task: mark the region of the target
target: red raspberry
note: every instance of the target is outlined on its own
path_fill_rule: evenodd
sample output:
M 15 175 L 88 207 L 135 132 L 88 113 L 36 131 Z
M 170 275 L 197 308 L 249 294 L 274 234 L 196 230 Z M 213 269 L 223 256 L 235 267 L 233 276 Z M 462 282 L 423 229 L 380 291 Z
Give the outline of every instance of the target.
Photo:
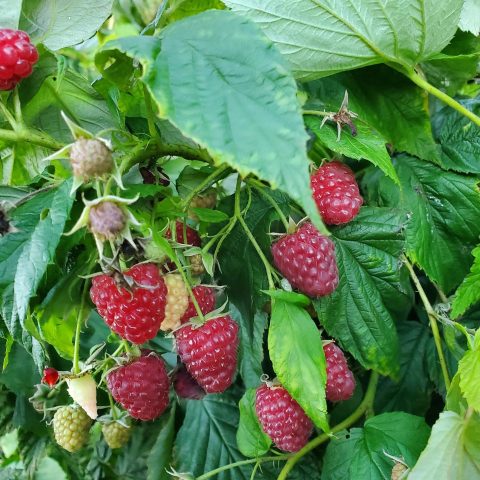
M 287 452 L 296 452 L 305 446 L 312 432 L 313 424 L 301 407 L 290 395 L 284 387 L 280 386 L 274 386 L 270 387 L 264 384 L 256 390 L 256 413 L 261 425 L 263 429 L 278 447 L 280 449 Z
M 205 396 L 205 392 L 202 388 L 190 374 L 186 369 L 183 364 L 175 373 L 173 379 L 173 384 L 175 391 L 179 397 L 189 399 L 200 400 Z
M 203 314 L 205 315 L 213 310 L 214 310 L 216 301 L 215 292 L 213 288 L 202 285 L 198 285 L 192 289 L 192 292 L 197 301 L 199 307 Z M 187 309 L 181 319 L 181 323 L 185 323 L 189 321 L 190 318 L 197 316 L 197 312 L 191 298 L 190 297 Z
M 31 44 L 29 36 L 23 31 L 7 29 L 0 29 L 0 90 L 12 90 L 20 80 L 27 77 L 31 74 L 33 65 L 38 61 L 38 53 L 34 45 Z
M 165 316 L 167 289 L 156 265 L 152 264 L 138 264 L 123 273 L 125 277 L 133 279 L 134 284 L 130 289 L 117 285 L 113 277 L 106 275 L 101 275 L 93 278 L 90 295 L 100 314 L 111 329 L 122 337 L 136 344 L 141 344 L 155 337 Z
M 333 161 L 325 164 L 318 169 L 311 177 L 311 187 L 313 192 L 313 196 L 322 217 L 325 223 L 334 225 L 346 223 L 352 220 L 358 213 L 363 201 L 356 182 L 354 174 L 348 166 L 337 161 Z
M 239 341 L 238 334 L 238 326 L 229 315 L 209 320 L 201 326 L 196 328 L 188 325 L 175 332 L 177 350 L 182 361 L 191 375 L 207 393 L 220 393 L 226 390 L 232 383 L 236 372 L 237 358 L 237 350 Z
M 187 225 L 185 226 L 186 232 L 186 242 L 184 236 L 184 223 L 177 221 L 176 224 L 176 237 L 175 239 L 177 243 L 190 245 L 199 247 L 201 244 L 201 240 L 199 235 L 197 231 Z M 172 239 L 172 233 L 169 227 L 165 235 L 167 239 Z
M 278 269 L 287 279 L 293 287 L 312 297 L 326 296 L 332 293 L 338 285 L 338 272 L 336 261 L 334 243 L 327 237 L 319 233 L 311 222 L 306 222 L 295 233 L 284 236 L 271 247 L 275 265 Z
M 114 399 L 124 407 L 129 413 L 134 418 L 146 421 L 155 419 L 163 413 L 169 404 L 169 380 L 164 361 L 153 352 L 143 351 L 141 357 L 124 366 L 122 366 L 108 373 L 107 378 L 107 385 Z
M 344 354 L 338 346 L 333 343 L 329 343 L 323 346 L 327 364 L 327 375 L 326 396 L 329 401 L 336 402 L 347 400 L 352 396 L 355 389 L 355 380 L 353 374 L 349 368 Z
M 46 384 L 51 387 L 52 387 L 58 382 L 59 376 L 59 372 L 54 368 L 49 367 L 45 368 L 43 372 L 43 376 L 41 382 Z

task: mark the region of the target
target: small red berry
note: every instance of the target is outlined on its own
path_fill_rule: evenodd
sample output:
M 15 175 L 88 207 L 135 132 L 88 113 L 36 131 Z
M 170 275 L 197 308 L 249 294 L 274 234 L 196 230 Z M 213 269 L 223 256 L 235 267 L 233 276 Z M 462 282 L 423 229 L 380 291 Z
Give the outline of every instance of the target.
M 117 285 L 113 277 L 106 275 L 100 275 L 93 278 L 90 296 L 98 311 L 110 328 L 123 338 L 137 344 L 141 344 L 155 337 L 165 316 L 165 311 L 167 292 L 167 287 L 155 264 L 138 264 L 123 273 L 124 277 L 133 280 L 133 286 L 127 288 Z
M 177 221 L 175 227 L 176 232 L 176 236 L 175 240 L 177 243 L 184 244 L 192 246 L 197 246 L 198 248 L 201 244 L 201 240 L 199 235 L 197 231 L 181 222 Z M 170 227 L 166 232 L 165 237 L 172 240 L 172 233 Z M 184 234 L 184 227 L 186 232 L 186 239 L 185 241 Z
M 353 172 L 348 166 L 337 161 L 333 161 L 325 164 L 318 169 L 311 177 L 311 187 L 313 192 L 313 196 L 322 217 L 325 223 L 334 225 L 346 223 L 352 220 L 358 213 L 363 201 Z
M 285 235 L 272 246 L 272 252 L 275 265 L 293 287 L 312 297 L 317 297 L 329 295 L 335 290 L 338 284 L 338 271 L 336 263 L 335 248 L 334 243 L 327 237 L 318 232 L 311 222 L 306 222 L 294 233 Z
M 179 356 L 192 376 L 207 393 L 220 393 L 224 391 L 232 384 L 236 372 L 237 360 L 237 352 L 239 340 L 238 333 L 238 325 L 229 315 L 209 320 L 200 327 L 195 327 L 187 325 L 175 332 L 176 345 Z
M 323 347 L 327 364 L 327 375 L 326 396 L 329 401 L 336 402 L 347 400 L 352 396 L 355 389 L 355 380 L 353 374 L 349 368 L 344 354 L 339 347 L 332 342 L 327 344 Z
M 31 74 L 33 66 L 38 60 L 38 53 L 34 45 L 31 44 L 29 36 L 23 31 L 7 29 L 0 29 L 0 90 L 12 90 L 20 80 L 27 77 Z
M 269 386 L 264 384 L 256 390 L 256 410 L 257 416 L 263 429 L 273 441 L 279 449 L 288 452 L 295 452 L 301 449 L 308 441 L 313 429 L 313 425 L 299 404 L 293 399 L 285 388 L 281 386 Z
M 186 369 L 183 364 L 175 373 L 173 377 L 173 383 L 174 389 L 177 395 L 181 398 L 191 399 L 198 400 L 202 399 L 206 393 L 202 388 Z
M 191 290 L 197 302 L 200 309 L 204 315 L 214 310 L 216 301 L 215 292 L 213 288 L 202 285 L 198 285 Z M 198 315 L 194 305 L 190 297 L 187 309 L 181 319 L 181 324 L 188 322 L 190 318 L 195 317 Z
M 153 352 L 143 351 L 141 357 L 134 360 L 130 363 L 120 367 L 107 374 L 107 385 L 114 399 L 124 407 L 129 413 L 134 418 L 146 421 L 155 419 L 163 413 L 169 404 L 169 380 L 164 361 Z
M 46 367 L 43 372 L 43 376 L 41 382 L 48 385 L 48 386 L 53 387 L 58 381 L 59 377 L 59 373 L 56 369 L 51 367 Z

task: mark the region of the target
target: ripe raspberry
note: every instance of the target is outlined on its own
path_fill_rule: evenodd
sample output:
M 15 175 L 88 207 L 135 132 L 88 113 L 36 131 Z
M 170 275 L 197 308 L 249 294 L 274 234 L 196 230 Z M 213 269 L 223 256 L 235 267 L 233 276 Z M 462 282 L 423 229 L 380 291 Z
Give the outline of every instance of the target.
M 20 80 L 27 77 L 31 74 L 33 65 L 38 61 L 38 53 L 34 45 L 31 44 L 29 36 L 23 31 L 7 29 L 0 29 L 0 90 L 12 90 Z
M 226 390 L 232 383 L 236 372 L 238 341 L 238 326 L 229 315 L 209 320 L 204 324 L 197 328 L 188 325 L 175 332 L 177 350 L 182 361 L 191 375 L 207 393 L 220 393 Z
M 165 410 L 169 403 L 169 380 L 164 361 L 153 352 L 143 351 L 141 357 L 124 366 L 122 366 L 110 372 L 107 376 L 107 385 L 114 399 L 126 409 L 133 418 L 139 419 L 145 421 L 152 420 L 160 416 Z
M 190 204 L 190 208 L 188 214 L 189 218 L 194 219 L 192 220 L 199 221 L 198 217 L 192 209 L 195 208 L 206 208 L 211 209 L 215 208 L 217 201 L 217 194 L 215 190 L 210 190 L 200 195 L 198 195 L 193 198 Z
M 138 264 L 124 272 L 124 276 L 134 281 L 134 285 L 128 290 L 122 286 L 118 286 L 114 279 L 107 275 L 101 275 L 93 278 L 90 296 L 98 311 L 110 328 L 122 337 L 136 344 L 141 344 L 155 337 L 165 316 L 165 311 L 167 292 L 167 288 L 155 264 Z
M 363 200 L 360 194 L 353 172 L 348 166 L 337 161 L 333 161 L 325 164 L 318 169 L 311 177 L 311 187 L 313 192 L 313 196 L 322 217 L 325 223 L 334 225 L 346 223 L 352 220 L 358 213 Z
M 186 241 L 184 235 L 184 223 L 177 221 L 175 227 L 176 231 L 176 235 L 175 240 L 177 243 L 190 245 L 191 246 L 195 246 L 199 247 L 201 244 L 201 240 L 199 235 L 197 231 L 185 224 L 186 234 Z M 167 239 L 172 239 L 172 233 L 169 227 L 165 235 Z
M 346 359 L 340 348 L 334 343 L 329 343 L 323 346 L 327 364 L 327 375 L 326 396 L 329 401 L 336 402 L 347 400 L 352 396 L 355 389 L 355 380 L 353 374 L 348 367 Z
M 124 211 L 118 205 L 113 202 L 108 201 L 104 201 L 92 207 L 89 213 L 89 228 L 95 235 L 104 240 L 114 240 L 118 234 L 122 232 L 126 225 L 127 220 Z
M 280 386 L 274 386 L 270 387 L 264 384 L 256 390 L 256 403 L 255 407 L 257 416 L 263 429 L 273 441 L 279 449 L 288 452 L 295 452 L 301 449 L 307 443 L 313 428 L 313 424 L 301 407 L 290 395 L 284 387 Z
M 56 442 L 67 451 L 71 452 L 75 452 L 79 450 L 87 443 L 89 436 L 89 431 L 92 421 L 82 408 L 73 406 L 65 406 L 56 411 L 53 420 L 53 427 Z
M 197 302 L 200 309 L 204 315 L 214 310 L 216 302 L 215 292 L 213 288 L 202 285 L 198 285 L 191 290 Z M 189 298 L 188 308 L 183 315 L 181 319 L 181 324 L 188 322 L 192 317 L 196 317 L 198 315 L 194 305 L 191 299 Z
M 41 382 L 46 384 L 51 387 L 52 387 L 58 382 L 59 376 L 59 372 L 54 368 L 49 367 L 45 368 L 43 372 L 43 376 Z
M 203 262 L 202 255 L 200 254 L 194 254 L 196 255 L 189 256 L 188 259 L 190 267 L 190 271 L 193 276 L 200 276 L 204 274 L 206 270 L 205 269 Z
M 160 328 L 162 331 L 173 330 L 179 327 L 181 324 L 180 320 L 187 309 L 189 302 L 189 296 L 182 278 L 180 274 L 168 274 L 163 277 L 168 290 L 166 306 L 165 307 L 165 317 L 161 324 Z
M 70 152 L 70 159 L 73 171 L 75 177 L 81 178 L 85 181 L 105 175 L 113 170 L 113 159 L 111 151 L 103 141 L 96 139 L 91 139 L 79 138 L 72 146 Z
M 200 400 L 205 396 L 205 392 L 202 388 L 190 374 L 186 369 L 183 364 L 175 373 L 173 379 L 173 384 L 176 394 L 181 398 Z
M 105 440 L 107 444 L 111 449 L 115 449 L 123 447 L 129 440 L 131 435 L 132 429 L 131 427 L 127 427 L 118 422 L 114 421 L 113 422 L 102 424 L 102 432 Z
M 311 223 L 307 221 L 295 233 L 284 236 L 271 247 L 275 265 L 293 287 L 312 297 L 317 297 L 329 295 L 335 290 L 338 284 L 338 272 L 336 261 L 334 244 L 329 238 L 319 233 Z

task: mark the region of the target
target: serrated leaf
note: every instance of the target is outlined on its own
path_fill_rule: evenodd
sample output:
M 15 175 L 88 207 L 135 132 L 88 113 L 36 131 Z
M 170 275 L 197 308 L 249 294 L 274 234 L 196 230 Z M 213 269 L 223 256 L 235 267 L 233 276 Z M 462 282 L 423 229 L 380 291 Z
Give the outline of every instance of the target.
M 200 1 L 196 0 L 173 0 L 169 2 L 169 7 L 165 13 L 165 23 L 171 23 L 190 16 L 198 14 L 206 10 L 213 9 L 223 9 L 224 7 L 223 3 L 219 0 L 204 0 Z
M 170 466 L 174 438 L 175 436 L 175 409 L 173 408 L 169 413 L 167 420 L 164 423 L 150 452 L 147 461 L 147 476 L 146 480 L 168 480 L 172 477 L 167 472 Z
M 320 333 L 312 319 L 304 309 L 277 298 L 273 304 L 268 337 L 268 348 L 274 371 L 280 382 L 300 405 L 313 422 L 325 431 L 329 430 L 325 395 L 326 377 L 326 363 Z
M 344 431 L 337 434 L 331 440 L 326 452 L 322 474 L 322 480 L 363 480 L 367 478 L 373 480 L 385 480 L 390 478 L 394 463 L 386 454 L 401 458 L 410 466 L 413 466 L 427 442 L 430 430 L 423 418 L 400 412 L 382 414 L 371 418 L 366 421 L 363 429 L 353 428 L 348 433 Z
M 236 437 L 238 447 L 242 454 L 248 457 L 259 457 L 267 452 L 270 448 L 272 441 L 262 429 L 255 411 L 255 401 L 256 389 L 252 388 L 246 391 L 239 403 L 240 419 Z
M 480 477 L 480 452 L 478 448 L 478 438 L 480 438 L 480 417 L 474 413 L 469 419 L 465 419 L 456 413 L 445 410 L 432 428 L 431 435 L 426 448 L 422 453 L 417 463 L 408 476 L 409 480 L 429 480 L 433 478 L 437 480 L 470 480 Z
M 22 16 L 20 22 L 20 29 L 24 30 L 30 34 L 35 43 L 43 43 L 52 50 L 56 50 L 80 43 L 93 36 L 110 14 L 112 8 L 113 0 L 63 0 L 60 4 L 54 0 L 23 0 L 22 7 Z
M 457 318 L 461 315 L 466 312 L 469 307 L 480 301 L 480 246 L 478 246 L 471 252 L 475 259 L 470 271 L 458 288 L 453 301 L 451 314 L 452 318 Z
M 343 349 L 347 350 L 366 368 L 376 370 L 384 375 L 395 376 L 398 372 L 398 338 L 391 312 L 400 309 L 404 309 L 409 305 L 411 292 L 408 280 L 404 277 L 400 258 L 404 245 L 404 229 L 406 218 L 398 210 L 368 207 L 363 207 L 357 217 L 346 226 L 335 228 L 332 232 L 336 248 L 337 263 L 339 270 L 339 285 L 331 295 L 313 301 L 320 321 L 330 335 L 339 341 Z
M 186 135 L 208 150 L 217 164 L 226 163 L 237 170 L 244 176 L 252 173 L 287 193 L 301 204 L 318 228 L 325 230 L 312 198 L 308 180 L 308 159 L 306 153 L 307 136 L 296 95 L 297 88 L 284 59 L 254 24 L 227 11 L 209 11 L 172 24 L 164 30 L 160 48 L 160 40 L 149 37 L 138 37 L 109 42 L 95 59 L 100 69 L 108 63 L 111 51 L 116 56 L 119 50 L 138 59 L 144 67 L 143 80 L 148 87 L 157 105 L 160 117 L 168 119 Z
M 478 36 L 480 33 L 480 5 L 477 0 L 465 0 L 461 14 L 459 23 L 459 27 L 461 30 L 470 32 L 473 34 Z
M 3 28 L 18 29 L 18 24 L 19 22 L 22 4 L 22 0 L 0 0 L 0 24 Z
M 269 0 L 224 0 L 226 5 L 260 25 L 266 34 L 279 48 L 289 61 L 296 78 L 303 80 L 318 78 L 339 72 L 381 63 L 395 63 L 410 70 L 419 62 L 440 51 L 448 44 L 457 29 L 463 0 L 408 0 L 401 2 L 383 2 L 379 4 L 377 0 L 364 0 L 346 3 L 341 0 L 300 0 L 292 4 L 288 2 L 273 2 Z
M 5 184 L 16 185 L 27 185 L 36 177 L 42 173 L 46 166 L 44 159 L 48 155 L 50 151 L 42 147 L 26 143 L 18 143 L 2 149 L 2 158 L 0 164 L 0 181 Z
M 476 334 L 473 349 L 469 350 L 459 362 L 458 373 L 460 376 L 460 388 L 470 407 L 474 408 L 478 412 L 480 412 L 480 330 L 478 330 Z

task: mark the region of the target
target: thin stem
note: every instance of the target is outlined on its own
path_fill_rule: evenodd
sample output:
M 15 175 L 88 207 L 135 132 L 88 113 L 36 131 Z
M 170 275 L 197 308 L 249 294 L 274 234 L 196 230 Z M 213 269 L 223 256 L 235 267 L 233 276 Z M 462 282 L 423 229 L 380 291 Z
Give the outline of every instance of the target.
M 15 118 L 17 125 L 21 128 L 25 128 L 23 120 L 23 118 L 20 99 L 19 96 L 18 87 L 16 87 L 14 91 L 13 98 L 14 106 Z
M 263 263 L 265 268 L 268 280 L 269 289 L 274 290 L 274 282 L 272 277 L 271 268 L 270 264 L 257 242 L 255 238 L 250 230 L 243 217 L 240 207 L 240 196 L 242 180 L 240 175 L 238 175 L 236 188 L 235 199 L 235 216 L 242 226 L 246 234 L 256 251 Z
M 131 353 L 131 349 L 129 344 L 128 344 L 127 340 L 122 340 L 122 343 L 127 354 Z
M 185 206 L 185 210 L 187 210 L 190 204 L 194 197 L 200 193 L 205 189 L 211 185 L 214 181 L 217 178 L 226 171 L 230 167 L 227 165 L 222 165 L 217 169 L 213 172 L 192 190 L 184 202 Z
M 33 144 L 47 148 L 53 150 L 60 150 L 64 145 L 43 133 L 37 132 L 31 129 L 23 129 L 19 131 L 8 130 L 4 129 L 0 129 L 0 140 L 3 140 L 14 143 L 25 142 Z
M 144 83 L 143 89 L 147 118 L 148 127 L 150 135 L 153 138 L 159 139 L 158 132 L 155 125 L 155 116 L 153 110 L 151 98 L 150 94 L 145 84 Z
M 17 123 L 15 119 L 8 109 L 6 105 L 1 102 L 0 103 L 0 109 L 3 114 L 13 130 L 17 130 Z
M 75 334 L 74 348 L 73 367 L 73 373 L 76 374 L 80 373 L 79 360 L 80 338 L 81 328 L 83 320 L 83 314 L 87 292 L 88 286 L 88 280 L 85 280 L 82 291 L 81 302 L 78 313 Z
M 401 70 L 400 71 L 417 85 L 426 91 L 439 99 L 448 105 L 456 110 L 463 115 L 468 118 L 477 125 L 480 126 L 480 117 L 475 114 L 466 108 L 458 102 L 448 95 L 435 87 L 428 82 L 417 73 L 414 71 L 408 72 Z
M 331 112 L 315 110 L 303 110 L 303 115 L 307 115 L 322 116 L 322 117 L 329 116 L 333 113 Z
M 315 448 L 331 439 L 333 434 L 348 428 L 361 418 L 364 414 L 369 413 L 372 409 L 379 378 L 378 373 L 372 372 L 367 390 L 364 398 L 355 411 L 348 417 L 333 428 L 329 434 L 323 433 L 308 443 L 307 445 L 290 457 L 277 478 L 277 480 L 285 480 L 289 473 L 300 459 Z
M 441 343 L 441 338 L 437 322 L 437 315 L 432 306 L 412 266 L 406 257 L 404 257 L 404 262 L 416 287 L 421 299 L 428 316 L 437 351 L 446 388 L 449 389 L 451 383 L 448 370 Z

